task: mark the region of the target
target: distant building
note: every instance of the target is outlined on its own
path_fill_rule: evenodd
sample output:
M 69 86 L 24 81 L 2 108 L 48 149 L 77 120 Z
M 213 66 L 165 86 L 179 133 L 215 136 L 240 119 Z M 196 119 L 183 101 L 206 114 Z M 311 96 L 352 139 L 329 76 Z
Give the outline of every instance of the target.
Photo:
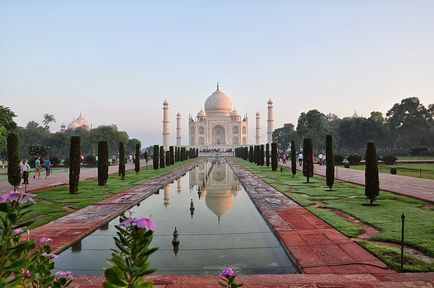
M 71 129 L 74 130 L 78 128 L 82 128 L 88 130 L 92 129 L 91 128 L 91 126 L 87 120 L 83 117 L 81 113 L 80 113 L 79 117 L 75 119 L 73 117 L 73 121 L 72 122 L 68 124 L 67 129 Z M 63 124 L 62 126 L 64 126 Z

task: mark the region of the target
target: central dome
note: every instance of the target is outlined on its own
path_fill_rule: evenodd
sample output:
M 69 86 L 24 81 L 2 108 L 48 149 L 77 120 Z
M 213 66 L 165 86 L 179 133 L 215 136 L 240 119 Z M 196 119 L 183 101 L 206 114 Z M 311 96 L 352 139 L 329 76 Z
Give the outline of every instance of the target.
M 229 115 L 232 109 L 232 103 L 229 97 L 227 96 L 221 91 L 217 88 L 217 90 L 208 97 L 205 102 L 205 111 L 207 114 L 212 113 L 210 114 L 217 113 L 221 113 L 225 114 L 225 116 Z

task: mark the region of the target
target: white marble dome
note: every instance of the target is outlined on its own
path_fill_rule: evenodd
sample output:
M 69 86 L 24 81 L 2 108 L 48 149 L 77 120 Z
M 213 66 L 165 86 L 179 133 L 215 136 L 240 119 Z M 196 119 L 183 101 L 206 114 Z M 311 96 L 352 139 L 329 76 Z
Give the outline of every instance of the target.
M 197 117 L 206 117 L 206 114 L 204 110 L 202 109 L 197 113 Z
M 223 113 L 228 114 L 231 112 L 232 108 L 232 103 L 229 97 L 227 96 L 221 91 L 217 88 L 217 90 L 208 97 L 205 102 L 205 111 L 207 114 L 210 113 Z
M 230 113 L 230 116 L 236 117 L 240 117 L 240 116 L 239 112 L 235 109 Z
M 90 129 L 90 125 L 88 121 L 83 117 L 81 113 L 77 119 L 73 119 L 73 121 L 68 125 L 68 129 L 72 129 L 74 130 L 77 128 L 83 128 L 88 130 Z

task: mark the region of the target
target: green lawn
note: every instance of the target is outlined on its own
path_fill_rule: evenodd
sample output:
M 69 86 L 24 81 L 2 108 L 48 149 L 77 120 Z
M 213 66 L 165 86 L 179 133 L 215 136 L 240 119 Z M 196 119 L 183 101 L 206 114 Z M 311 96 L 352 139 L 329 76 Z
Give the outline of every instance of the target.
M 235 159 L 240 163 L 256 174 L 279 191 L 283 193 L 303 206 L 309 206 L 314 199 L 324 202 L 324 208 L 310 208 L 311 211 L 343 233 L 350 237 L 356 236 L 360 231 L 359 227 L 337 215 L 328 209 L 338 209 L 378 229 L 379 233 L 371 240 L 399 243 L 401 235 L 401 214 L 405 213 L 406 218 L 405 233 L 405 244 L 418 250 L 434 258 L 434 211 L 430 211 L 420 208 L 428 203 L 423 201 L 387 192 L 381 191 L 375 207 L 361 205 L 369 202 L 365 198 L 363 186 L 345 182 L 337 181 L 333 191 L 329 191 L 325 184 L 325 178 L 318 176 L 310 179 L 310 183 L 305 183 L 306 179 L 297 170 L 297 174 L 293 179 L 288 169 L 283 169 L 283 172 L 272 172 L 270 168 L 258 166 L 247 161 Z M 408 264 L 414 268 L 408 268 L 409 271 L 423 271 L 427 270 L 434 271 L 434 267 L 428 264 L 422 269 L 418 268 L 421 264 L 416 265 Z M 393 256 L 384 261 L 392 267 L 396 267 Z M 378 249 L 374 252 L 369 246 L 365 247 L 374 254 L 378 254 Z
M 390 174 L 390 168 L 397 168 L 397 175 L 407 176 L 421 178 L 434 180 L 434 163 L 403 163 L 401 164 L 388 165 L 380 164 L 378 166 L 380 172 Z M 364 170 L 366 165 L 361 164 L 359 165 L 351 165 L 350 167 L 351 169 Z
M 138 175 L 132 170 L 126 172 L 125 180 L 120 180 L 117 174 L 110 175 L 106 186 L 98 186 L 97 180 L 86 180 L 80 181 L 78 194 L 69 194 L 69 185 L 64 185 L 36 192 L 35 197 L 36 204 L 33 205 L 30 213 L 24 218 L 36 220 L 30 227 L 33 228 L 42 225 L 69 213 L 65 208 L 80 209 L 109 197 L 113 195 L 126 190 L 173 169 L 190 163 L 195 160 L 187 160 L 165 168 L 155 170 L 151 167 L 141 169 Z
M 400 156 L 396 156 L 398 160 L 434 160 L 434 156 L 415 156 L 404 155 Z

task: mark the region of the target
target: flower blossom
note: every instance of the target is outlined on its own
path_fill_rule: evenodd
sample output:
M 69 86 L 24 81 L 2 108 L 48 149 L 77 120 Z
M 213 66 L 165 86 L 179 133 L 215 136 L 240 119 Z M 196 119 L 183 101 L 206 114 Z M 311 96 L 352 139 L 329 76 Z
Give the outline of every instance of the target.
M 21 271 L 21 275 L 25 278 L 30 278 L 31 276 L 31 272 L 27 269 L 22 269 Z
M 47 257 L 53 259 L 57 258 L 59 256 L 56 254 L 52 253 L 46 254 L 48 253 L 44 253 L 40 255 L 43 255 L 41 256 Z
M 125 227 L 131 224 L 135 224 L 138 228 L 145 228 L 152 231 L 155 231 L 156 227 L 155 222 L 149 217 L 145 217 L 139 218 L 131 217 L 133 218 L 128 218 L 120 223 L 120 225 Z
M 72 278 L 72 272 L 68 271 L 58 271 L 60 272 L 56 272 L 55 275 L 55 276 L 65 278 Z
M 232 268 L 230 267 L 225 268 L 220 274 L 219 272 L 219 275 L 227 278 L 236 276 L 236 275 Z
M 0 196 L 0 202 L 22 202 L 20 203 L 32 202 L 34 203 L 33 197 L 35 196 L 34 194 L 17 192 L 15 191 L 11 191 L 1 195 Z
M 23 229 L 22 231 L 22 228 L 17 228 L 13 229 L 14 234 L 17 234 L 22 233 Z
M 38 242 L 44 244 L 42 243 L 47 243 L 53 241 L 51 238 L 47 237 L 43 236 L 45 237 L 41 237 L 38 241 Z

